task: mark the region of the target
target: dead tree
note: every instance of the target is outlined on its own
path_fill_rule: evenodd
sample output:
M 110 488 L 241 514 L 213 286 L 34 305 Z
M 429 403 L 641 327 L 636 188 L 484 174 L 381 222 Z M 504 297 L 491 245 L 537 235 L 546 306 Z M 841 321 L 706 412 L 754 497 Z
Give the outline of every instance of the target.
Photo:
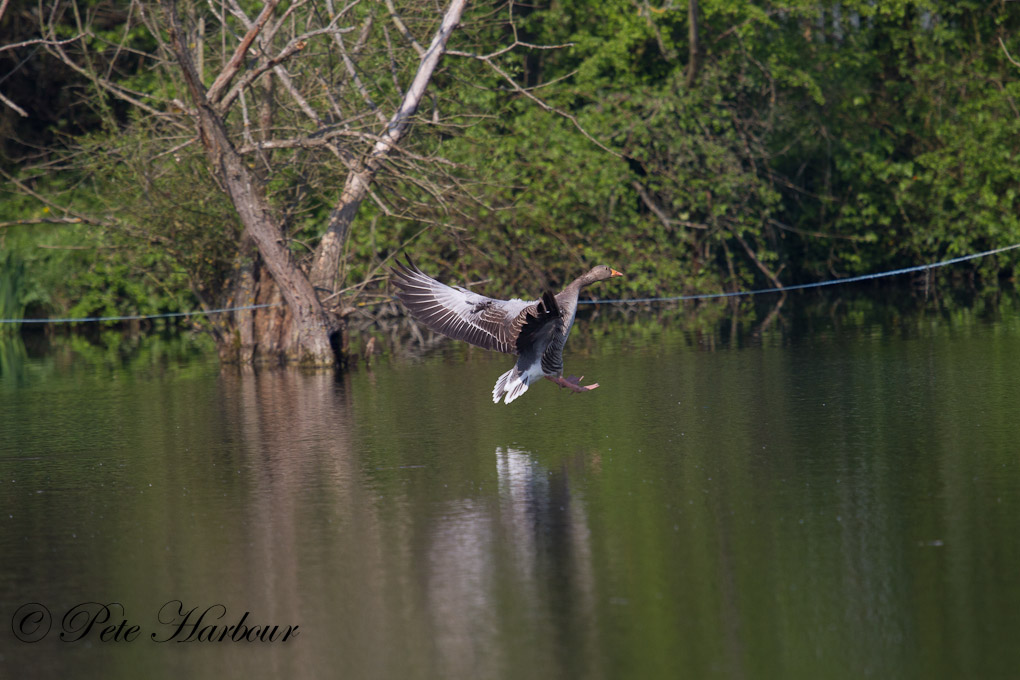
M 223 359 L 244 361 L 279 360 L 310 365 L 332 365 L 339 359 L 343 321 L 335 307 L 343 249 L 354 217 L 387 157 L 399 148 L 462 15 L 467 0 L 451 0 L 442 16 L 421 5 L 408 5 L 419 12 L 415 26 L 432 38 L 424 48 L 393 1 L 356 0 L 342 6 L 327 2 L 268 0 L 254 16 L 235 0 L 216 0 L 206 3 L 160 0 L 157 6 L 138 0 L 127 5 L 124 28 L 146 27 L 158 47 L 143 53 L 127 42 L 106 46 L 107 62 L 97 63 L 94 46 L 103 34 L 74 4 L 56 1 L 39 12 L 44 34 L 38 42 L 89 82 L 101 99 L 116 99 L 132 108 L 137 116 L 152 118 L 177 131 L 178 139 L 165 141 L 159 157 L 198 142 L 205 156 L 211 176 L 228 197 L 243 228 L 237 243 L 236 271 L 227 290 L 203 300 L 205 306 L 283 303 L 218 316 L 214 325 Z M 344 170 L 346 179 L 314 251 L 301 262 L 291 247 L 286 218 L 266 190 L 277 169 L 274 163 L 281 153 L 310 156 Z M 128 55 L 165 80 L 165 86 L 146 91 L 134 90 L 118 73 L 118 60 Z M 369 60 L 392 65 L 392 87 L 381 87 L 366 77 Z M 64 37 L 69 23 L 77 33 L 74 39 Z M 153 94 L 177 90 L 187 97 Z M 390 31 L 401 39 L 398 46 L 390 38 Z M 401 71 L 396 62 L 413 64 Z

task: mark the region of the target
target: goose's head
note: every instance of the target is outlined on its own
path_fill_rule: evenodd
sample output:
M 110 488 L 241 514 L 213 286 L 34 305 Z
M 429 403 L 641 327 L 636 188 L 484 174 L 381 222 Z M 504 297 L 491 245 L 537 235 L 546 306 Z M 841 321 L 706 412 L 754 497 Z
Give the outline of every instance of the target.
M 596 282 L 603 281 L 614 277 L 623 276 L 622 273 L 606 265 L 599 265 L 592 268 L 591 270 L 581 277 L 581 288 Z

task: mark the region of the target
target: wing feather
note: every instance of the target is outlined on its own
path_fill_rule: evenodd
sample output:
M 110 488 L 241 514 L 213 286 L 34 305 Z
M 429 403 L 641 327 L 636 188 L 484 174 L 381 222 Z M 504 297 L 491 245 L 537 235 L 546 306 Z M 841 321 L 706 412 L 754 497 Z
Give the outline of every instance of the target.
M 408 257 L 406 265 L 398 262 L 392 269 L 391 281 L 397 288 L 397 296 L 417 321 L 434 331 L 483 348 L 511 354 L 517 354 L 517 338 L 528 317 L 534 315 L 538 301 L 510 300 L 497 300 L 457 287 L 448 286 L 424 274 Z

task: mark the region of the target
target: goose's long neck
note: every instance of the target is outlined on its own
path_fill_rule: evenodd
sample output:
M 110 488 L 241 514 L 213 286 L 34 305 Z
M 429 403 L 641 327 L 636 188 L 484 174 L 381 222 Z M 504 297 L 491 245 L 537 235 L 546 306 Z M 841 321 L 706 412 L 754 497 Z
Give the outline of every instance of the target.
M 561 291 L 556 297 L 557 302 L 561 310 L 561 315 L 564 320 L 563 333 L 564 338 L 568 335 L 573 324 L 576 312 L 579 295 L 581 289 L 585 283 L 583 275 L 572 282 Z

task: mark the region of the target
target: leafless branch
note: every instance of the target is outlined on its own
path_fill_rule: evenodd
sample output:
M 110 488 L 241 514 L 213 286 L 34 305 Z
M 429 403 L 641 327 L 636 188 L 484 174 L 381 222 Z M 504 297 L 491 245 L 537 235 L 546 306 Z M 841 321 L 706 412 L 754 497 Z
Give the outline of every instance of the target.
M 845 235 L 816 231 L 799 229 L 788 225 L 783 224 L 776 220 L 769 218 L 768 222 L 779 229 L 817 238 L 822 238 L 848 240 L 853 241 L 868 242 L 872 240 L 865 236 Z
M 459 21 L 460 13 L 451 11 L 444 18 L 443 23 L 434 36 L 430 46 L 422 58 L 418 69 L 398 109 L 389 120 L 383 133 L 370 154 L 372 158 L 377 158 L 389 152 L 396 144 L 410 123 L 411 117 L 417 108 L 424 94 L 425 89 L 440 58 L 444 54 L 446 41 Z M 452 7 L 457 3 L 452 3 Z
M 312 39 L 320 35 L 329 34 L 342 34 L 355 31 L 354 27 L 338 28 L 336 25 L 344 15 L 344 11 L 333 16 L 328 25 L 321 28 L 306 32 L 290 40 L 286 46 L 274 57 L 264 59 L 253 69 L 247 72 L 231 89 L 224 97 L 220 105 L 221 110 L 226 110 L 241 90 L 249 85 L 268 70 L 272 69 L 278 73 L 283 69 L 276 70 L 278 66 L 300 51 L 304 50 Z M 278 30 L 283 18 L 279 21 L 265 37 L 267 43 Z M 292 5 L 286 12 L 292 12 L 297 5 Z M 312 120 L 319 122 L 317 114 Z
M 121 52 L 125 51 L 128 40 L 128 35 L 134 26 L 132 19 L 132 14 L 135 9 L 135 3 L 131 2 L 128 6 L 128 16 L 124 23 L 120 41 L 114 45 L 114 52 L 108 63 L 106 72 L 103 77 L 108 80 L 112 77 L 115 66 L 118 62 Z
M 306 47 L 308 43 L 304 40 L 296 40 L 290 42 L 277 56 L 265 60 L 255 68 L 247 72 L 231 89 L 221 100 L 220 109 L 226 111 L 240 92 L 267 71 L 275 67 Z
M 73 37 L 62 40 L 52 40 L 44 38 L 37 38 L 24 41 L 17 43 L 12 43 L 4 45 L 0 45 L 0 52 L 16 49 L 23 47 L 35 45 L 44 45 L 48 46 L 55 45 L 64 45 L 78 41 L 87 34 L 81 33 Z
M 389 58 L 390 71 L 395 92 L 400 91 L 399 72 L 398 62 L 395 56 L 393 45 L 390 39 L 389 30 L 385 25 L 381 27 Z
M 192 144 L 197 140 L 193 137 L 186 141 L 170 148 L 154 156 L 153 160 L 160 158 L 167 155 L 172 155 L 184 148 Z
M 272 65 L 273 72 L 277 77 L 284 88 L 307 118 L 316 126 L 321 125 L 324 121 L 317 111 L 313 108 L 282 64 L 283 59 Z M 328 0 L 327 6 L 331 16 L 329 26 L 323 29 L 322 32 L 337 31 L 347 32 L 353 29 L 335 29 L 336 23 L 353 7 L 361 0 L 354 0 L 338 12 L 334 11 L 332 1 Z M 240 19 L 250 31 L 253 26 L 250 19 L 233 3 L 234 7 L 232 13 Z M 312 35 L 306 34 L 295 40 L 307 40 Z
M 52 27 L 50 27 L 51 38 L 44 39 L 42 43 L 46 49 L 63 63 L 79 74 L 89 79 L 97 87 L 110 93 L 116 97 L 125 101 L 154 116 L 165 117 L 169 115 L 155 108 L 142 100 L 153 99 L 149 95 L 131 90 L 104 78 L 100 78 L 89 68 L 84 67 L 64 51 L 63 46 L 74 41 L 61 41 L 52 37 Z M 88 34 L 82 32 L 75 40 L 79 40 Z
M 703 230 L 708 230 L 708 225 L 687 220 L 683 220 L 670 217 L 654 200 L 644 187 L 635 179 L 631 184 L 647 207 L 652 211 L 664 226 L 671 230 L 676 225 Z
M 425 90 L 443 54 L 450 36 L 460 21 L 467 0 L 451 0 L 438 29 L 434 34 L 430 45 L 423 56 L 398 108 L 386 122 L 385 127 L 379 138 L 365 158 L 351 167 L 339 200 L 331 215 L 329 224 L 319 244 L 311 271 L 311 278 L 318 290 L 335 290 L 341 254 L 346 245 L 347 235 L 356 210 L 370 190 L 370 186 L 385 158 L 397 145 L 409 127 L 413 115 L 425 94 Z M 342 43 L 340 36 L 336 36 L 337 43 Z
M 206 92 L 206 96 L 209 102 L 216 104 L 225 90 L 241 68 L 246 54 L 259 32 L 269 20 L 280 0 L 268 0 L 256 20 L 250 25 L 246 34 L 235 49 L 233 54 L 223 69 Z
M 252 142 L 239 147 L 237 151 L 243 155 L 265 150 L 286 149 L 301 149 L 332 148 L 336 139 L 341 138 L 347 138 L 356 140 L 360 142 L 377 144 L 386 142 L 383 137 L 367 132 L 354 130 L 344 127 L 338 127 L 313 136 L 303 135 L 295 137 Z M 443 165 L 451 167 L 462 167 L 450 160 L 437 156 L 424 157 L 398 145 L 393 148 L 391 152 L 410 160 L 437 165 Z
M 325 81 L 321 74 L 316 73 L 314 76 L 317 83 L 322 90 L 332 110 L 335 119 L 340 120 L 344 118 L 343 110 L 335 96 L 333 88 Z
M 579 132 L 599 148 L 619 159 L 625 158 L 622 154 L 610 148 L 597 139 L 587 131 L 574 115 L 561 109 L 554 107 L 535 95 L 526 88 L 522 87 L 513 77 L 504 70 L 489 56 L 455 51 L 449 51 L 450 56 L 458 56 L 476 59 L 485 63 L 510 85 L 513 90 L 529 99 L 544 110 L 569 120 Z
M 772 272 L 758 257 L 757 255 L 747 242 L 737 233 L 733 231 L 733 235 L 740 244 L 757 267 L 773 284 L 776 288 L 780 289 L 785 288 L 779 280 L 777 274 Z
M 425 53 L 425 49 L 418 42 L 397 13 L 392 0 L 385 0 L 388 11 L 393 22 L 404 37 L 409 42 L 420 57 L 424 57 Z
M 12 109 L 22 117 L 29 117 L 29 114 L 23 109 L 5 96 L 0 92 L 0 102 L 6 105 Z
M 282 65 L 273 66 L 273 71 L 280 81 L 284 88 L 305 115 L 312 122 L 317 125 L 322 124 L 322 119 L 300 91 Z
M 357 67 L 348 52 L 345 44 L 341 35 L 334 35 L 334 41 L 340 51 L 342 60 L 352 83 L 370 110 L 374 112 L 379 121 L 385 123 L 387 117 L 376 105 L 357 71 Z M 364 44 L 373 24 L 374 17 L 370 15 L 365 21 L 358 39 L 358 44 Z
M 251 132 L 251 121 L 249 115 L 247 103 L 247 97 L 242 93 L 240 97 L 238 97 L 241 105 L 242 121 L 242 136 L 247 145 L 254 145 L 255 142 Z
M 86 246 L 60 245 L 38 244 L 35 246 L 42 249 L 75 251 L 90 250 L 96 250 L 100 248 L 94 245 Z M 115 249 L 114 247 L 108 246 L 103 248 L 103 250 Z
M 348 137 L 355 138 L 361 141 L 371 141 L 378 138 L 368 134 L 344 129 L 333 129 L 324 134 L 318 134 L 314 136 L 303 135 L 296 137 L 281 139 L 272 139 L 250 143 L 239 147 L 238 152 L 244 155 L 263 150 L 288 149 L 303 149 L 330 148 L 338 137 Z
M 999 36 L 998 40 L 1002 49 L 1010 63 L 1019 68 L 1020 68 L 1020 63 L 1015 58 L 1011 56 L 1002 38 Z
M 13 184 L 20 192 L 37 200 L 55 213 L 61 213 L 70 217 L 54 217 L 48 219 L 62 220 L 68 223 L 81 222 L 107 226 L 111 224 L 95 218 L 84 213 L 72 210 L 42 195 L 35 191 L 23 181 L 17 178 L 0 168 L 0 176 Z
M 288 3 L 287 8 L 275 23 L 271 23 L 261 34 L 262 44 L 267 45 L 271 43 L 280 30 L 294 14 L 298 10 L 308 3 L 309 0 L 301 0 Z M 340 17 L 335 17 L 324 30 L 329 30 Z M 295 40 L 301 40 L 301 38 L 295 38 Z
M 81 218 L 75 217 L 51 217 L 47 218 L 28 218 L 19 220 L 0 222 L 0 228 L 6 228 L 15 226 L 39 224 L 79 224 L 85 222 Z

